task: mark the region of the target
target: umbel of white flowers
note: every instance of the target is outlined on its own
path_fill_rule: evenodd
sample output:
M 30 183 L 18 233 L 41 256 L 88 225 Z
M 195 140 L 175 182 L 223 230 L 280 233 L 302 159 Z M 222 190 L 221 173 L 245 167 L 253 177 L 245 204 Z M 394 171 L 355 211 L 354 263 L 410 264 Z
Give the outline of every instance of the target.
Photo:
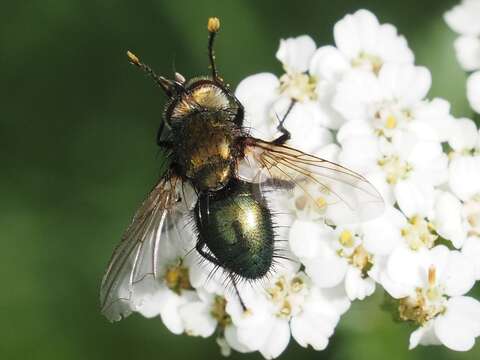
M 406 41 L 391 24 L 381 24 L 370 11 L 360 10 L 339 20 L 334 27 L 334 45 L 319 46 L 307 35 L 281 40 L 276 56 L 283 66 L 285 74 L 260 73 L 247 77 L 237 86 L 236 95 L 246 108 L 246 125 L 252 129 L 253 135 L 269 140 L 277 136 L 278 117 L 285 113 L 292 98 L 297 102 L 284 124 L 292 134 L 291 146 L 361 171 L 380 191 L 386 202 L 386 209 L 382 217 L 369 222 L 332 228 L 319 221 L 318 207 L 302 193 L 295 193 L 283 203 L 294 215 L 293 223 L 282 236 L 288 239 L 287 252 L 298 261 L 281 264 L 274 276 L 256 286 L 242 285 L 239 290 L 248 310 L 244 311 L 235 294 L 225 290 L 220 277 L 209 278 L 211 267 L 201 264 L 195 252 L 185 253 L 194 244 L 161 243 L 162 281 L 142 285 L 147 290 L 131 300 L 129 307 L 147 317 L 159 316 L 172 333 L 206 337 L 215 335 L 223 355 L 228 355 L 232 349 L 241 352 L 260 352 L 266 359 L 277 358 L 286 348 L 292 336 L 300 346 L 322 350 L 326 348 L 337 324 L 352 302 L 364 300 L 380 286 L 391 296 L 398 319 L 415 323 L 417 327 L 410 337 L 409 347 L 434 344 L 460 351 L 470 350 L 480 333 L 480 302 L 466 294 L 480 278 L 480 135 L 474 122 L 468 118 L 456 119 L 451 115 L 449 102 L 441 98 L 425 99 L 432 83 L 428 68 L 414 65 L 414 56 Z M 455 46 L 461 64 L 469 71 L 476 71 L 469 80 L 468 93 L 473 108 L 480 111 L 480 56 L 472 56 L 480 53 L 480 0 L 467 0 L 444 16 L 451 27 L 461 35 Z

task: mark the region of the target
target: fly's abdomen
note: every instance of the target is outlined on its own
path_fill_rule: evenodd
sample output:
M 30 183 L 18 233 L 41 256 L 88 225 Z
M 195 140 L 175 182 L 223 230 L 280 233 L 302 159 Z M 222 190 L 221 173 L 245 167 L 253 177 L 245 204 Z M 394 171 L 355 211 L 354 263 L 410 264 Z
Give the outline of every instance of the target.
M 232 180 L 227 187 L 221 191 L 203 195 L 199 197 L 195 210 L 195 218 L 200 238 L 215 257 L 219 265 L 245 278 L 252 279 L 257 279 L 262 277 L 271 269 L 274 245 L 274 234 L 271 214 L 265 201 L 254 192 L 255 185 L 237 180 Z

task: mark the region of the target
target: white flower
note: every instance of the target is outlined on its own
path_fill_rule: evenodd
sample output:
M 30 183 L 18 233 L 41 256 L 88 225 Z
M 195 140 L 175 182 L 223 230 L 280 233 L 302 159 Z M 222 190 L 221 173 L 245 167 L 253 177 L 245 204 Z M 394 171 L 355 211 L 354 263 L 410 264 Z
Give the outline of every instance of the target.
M 467 80 L 467 97 L 470 104 L 470 105 L 475 112 L 480 113 L 480 71 L 477 71 L 472 74 L 471 74 Z
M 184 326 L 184 330 L 187 335 L 194 336 L 208 337 L 212 335 L 217 327 L 217 323 L 223 319 L 218 317 L 219 313 L 222 309 L 216 309 L 223 305 L 224 298 L 218 295 L 199 290 L 197 292 L 199 298 L 182 305 L 179 310 L 179 314 L 182 320 Z
M 185 329 L 180 313 L 181 307 L 188 303 L 197 299 L 197 296 L 191 287 L 188 281 L 188 269 L 184 267 L 180 259 L 176 258 L 174 262 L 170 262 L 163 276 L 165 280 L 161 281 L 148 278 L 141 282 L 136 288 L 135 296 L 131 301 L 132 310 L 138 312 L 144 316 L 150 318 L 160 315 L 162 321 L 165 325 L 172 333 L 179 334 L 183 333 Z
M 327 128 L 328 122 L 328 116 L 323 113 L 317 100 L 316 81 L 309 72 L 310 62 L 316 47 L 315 42 L 308 36 L 304 35 L 298 37 L 281 40 L 276 56 L 281 62 L 286 73 L 278 79 L 274 74 L 264 73 L 251 76 L 243 80 L 236 89 L 236 96 L 244 105 L 246 114 L 245 125 L 252 130 L 251 134 L 266 140 L 271 140 L 281 135 L 277 128 L 280 121 L 288 110 L 292 102 L 295 101 L 295 105 L 291 110 L 284 124 L 285 128 L 291 132 L 290 145 L 304 151 L 313 152 L 323 145 L 330 143 L 333 137 Z
M 408 47 L 407 43 L 404 37 L 397 34 L 396 28 L 390 24 L 379 24 L 378 20 L 374 14 L 367 10 L 362 9 L 350 15 L 346 15 L 343 19 L 336 23 L 334 27 L 334 35 L 335 43 L 340 52 L 348 61 L 352 67 L 363 68 L 374 72 L 378 72 L 384 63 L 392 62 L 403 63 L 413 63 L 414 59 L 413 53 Z
M 467 292 L 474 286 L 474 267 L 467 257 L 457 251 L 449 251 L 445 246 L 438 246 L 430 250 L 425 249 L 415 252 L 400 248 L 396 249 L 390 257 L 387 267 L 388 275 L 398 286 L 395 292 L 390 294 L 399 300 L 399 313 L 401 319 L 415 322 L 421 327 L 410 336 L 410 349 L 420 344 L 436 344 L 441 343 L 454 350 L 463 351 L 469 350 L 473 346 L 475 337 L 480 336 L 480 302 L 472 298 L 463 296 Z
M 480 24 L 478 20 L 480 16 L 480 2 L 477 0 L 462 0 L 461 4 L 456 6 L 445 14 L 444 16 L 447 23 L 454 31 L 460 34 L 473 35 L 480 35 Z
M 457 58 L 464 70 L 469 71 L 480 69 L 480 25 L 478 20 L 480 17 L 480 2 L 477 0 L 467 0 L 461 2 L 461 4 L 456 6 L 444 15 L 445 20 L 450 27 L 451 28 L 460 35 L 456 40 L 454 44 Z
M 476 0 L 463 0 L 460 5 L 455 6 L 453 9 L 445 13 L 445 20 L 450 27 L 456 32 L 460 34 L 454 43 L 457 59 L 464 70 L 469 71 L 480 70 L 480 23 L 478 20 L 480 17 L 480 1 Z M 480 113 L 480 72 L 478 71 L 469 76 L 467 80 L 467 97 L 472 108 L 475 112 Z
M 323 292 L 319 289 L 311 285 L 310 281 L 306 275 L 300 272 L 284 272 L 275 276 L 265 286 L 265 292 L 246 287 L 241 288 L 241 296 L 248 310 L 243 310 L 237 298 L 229 299 L 226 309 L 232 320 L 232 326 L 227 328 L 226 339 L 232 347 L 244 352 L 257 350 L 267 359 L 278 357 L 287 346 L 292 335 L 300 345 L 306 347 L 310 345 L 317 350 L 322 350 L 326 347 L 341 314 L 345 309 L 345 297 L 342 301 L 333 293 Z
M 437 191 L 435 195 L 435 209 L 433 219 L 432 219 L 436 232 L 444 238 L 450 240 L 457 250 L 462 247 L 468 235 L 468 224 L 466 220 L 463 216 L 463 206 L 460 200 L 451 193 L 442 191 Z
M 331 288 L 339 286 L 343 286 L 349 299 L 353 300 L 358 299 L 362 300 L 373 293 L 375 289 L 375 282 L 368 276 L 368 272 L 373 265 L 373 256 L 366 251 L 361 238 L 355 227 L 339 227 L 334 230 L 323 224 L 297 220 L 291 227 L 289 239 L 292 250 L 300 259 L 305 266 L 305 271 L 319 288 Z
M 334 44 L 317 48 L 313 39 L 306 35 L 281 40 L 276 56 L 283 66 L 284 74 L 261 73 L 247 77 L 237 86 L 236 95 L 245 108 L 245 127 L 249 134 L 269 141 L 281 135 L 278 126 L 286 111 L 291 111 L 283 124 L 292 135 L 288 145 L 360 172 L 374 184 L 387 203 L 383 215 L 367 222 L 340 226 L 341 215 L 325 190 L 329 180 L 301 183 L 289 192 L 272 191 L 266 195 L 278 238 L 276 265 L 270 274 L 259 281 L 238 281 L 237 288 L 225 284 L 232 280 L 229 274 L 194 251 L 195 244 L 172 239 L 160 243 L 158 263 L 160 277 L 149 278 L 134 285 L 133 298 L 125 305 L 147 317 L 160 316 L 168 329 L 176 334 L 204 337 L 215 335 L 221 353 L 227 357 L 233 350 L 244 353 L 258 351 L 266 359 L 278 358 L 287 347 L 292 336 L 300 346 L 321 350 L 326 348 L 340 318 L 349 308 L 352 301 L 366 299 L 380 284 L 397 303 L 400 319 L 414 323 L 419 327 L 410 335 L 410 349 L 418 345 L 441 344 L 453 350 L 464 351 L 471 349 L 480 333 L 480 302 L 466 295 L 480 277 L 480 131 L 470 119 L 453 119 L 448 101 L 441 99 L 426 100 L 432 81 L 429 69 L 414 65 L 414 57 L 405 40 L 391 24 L 383 24 L 368 10 L 360 10 L 346 16 L 334 25 Z M 467 82 L 467 95 L 474 111 L 480 111 L 480 0 L 466 0 L 445 15 L 446 22 L 461 35 L 455 43 L 458 60 L 466 70 L 473 71 Z M 250 179 L 255 169 L 242 163 L 238 175 Z
M 477 234 L 476 236 L 469 236 L 463 245 L 462 249 L 462 253 L 466 255 L 474 265 L 475 271 L 475 279 L 480 281 L 480 238 Z
M 353 130 L 356 122 L 352 122 L 343 126 L 338 135 L 342 148 L 339 158 L 342 163 L 351 168 L 362 169 L 366 177 L 372 180 L 384 197 L 386 201 L 392 204 L 397 200 L 401 209 L 409 217 L 419 214 L 428 216 L 433 206 L 433 186 L 444 183 L 447 179 L 447 157 L 442 151 L 440 143 L 433 141 L 422 141 L 411 133 L 399 132 L 389 141 L 378 139 L 372 134 L 364 134 L 369 130 L 365 131 L 359 128 L 369 129 L 360 122 L 356 125 L 357 136 Z
M 349 121 L 358 120 L 368 121 L 378 136 L 390 137 L 397 129 L 406 129 L 412 131 L 411 126 L 421 119 L 416 116 L 417 109 L 428 92 L 431 84 L 431 74 L 425 67 L 416 67 L 412 65 L 385 64 L 379 72 L 378 77 L 368 72 L 352 71 L 342 79 L 338 85 L 336 95 L 333 100 L 333 106 Z M 422 131 L 414 131 L 420 135 Z M 431 129 L 427 128 L 423 131 Z
M 460 36 L 455 40 L 454 45 L 456 56 L 462 68 L 466 71 L 472 71 L 480 69 L 480 39 L 478 36 L 464 35 Z

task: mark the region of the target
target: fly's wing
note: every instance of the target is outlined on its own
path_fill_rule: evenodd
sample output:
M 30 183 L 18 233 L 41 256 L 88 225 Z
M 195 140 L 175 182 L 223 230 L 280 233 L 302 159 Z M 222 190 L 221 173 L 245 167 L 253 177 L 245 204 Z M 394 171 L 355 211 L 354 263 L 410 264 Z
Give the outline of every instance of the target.
M 245 157 L 239 166 L 240 176 L 250 181 L 258 182 L 271 189 L 289 189 L 295 194 L 303 195 L 302 207 L 307 202 L 313 204 L 319 214 L 323 214 L 322 217 L 332 221 L 336 224 L 356 223 L 372 219 L 382 214 L 384 209 L 383 199 L 374 186 L 367 181 L 364 177 L 344 167 L 334 163 L 283 145 L 279 145 L 253 138 L 245 138 Z
M 147 288 L 153 286 L 159 275 L 159 243 L 170 242 L 174 244 L 183 241 L 184 243 L 191 239 L 184 239 L 185 236 L 194 236 L 185 231 L 184 227 L 189 207 L 188 200 L 183 195 L 185 190 L 180 179 L 176 177 L 169 177 L 160 180 L 137 211 L 130 225 L 124 234 L 121 241 L 115 249 L 103 278 L 100 291 L 101 312 L 111 321 L 118 321 L 132 313 L 131 301 L 136 292 L 148 290 Z

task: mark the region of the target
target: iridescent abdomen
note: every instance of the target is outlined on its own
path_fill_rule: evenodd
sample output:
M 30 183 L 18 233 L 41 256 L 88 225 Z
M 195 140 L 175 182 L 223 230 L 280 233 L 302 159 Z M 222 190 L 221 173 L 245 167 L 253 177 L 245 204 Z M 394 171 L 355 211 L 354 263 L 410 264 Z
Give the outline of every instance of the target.
M 219 265 L 245 278 L 256 279 L 263 277 L 271 269 L 274 245 L 274 234 L 271 213 L 265 201 L 256 190 L 256 185 L 233 179 L 223 190 L 212 193 L 200 195 L 195 210 L 196 223 L 200 241 L 204 242 L 217 260 Z

